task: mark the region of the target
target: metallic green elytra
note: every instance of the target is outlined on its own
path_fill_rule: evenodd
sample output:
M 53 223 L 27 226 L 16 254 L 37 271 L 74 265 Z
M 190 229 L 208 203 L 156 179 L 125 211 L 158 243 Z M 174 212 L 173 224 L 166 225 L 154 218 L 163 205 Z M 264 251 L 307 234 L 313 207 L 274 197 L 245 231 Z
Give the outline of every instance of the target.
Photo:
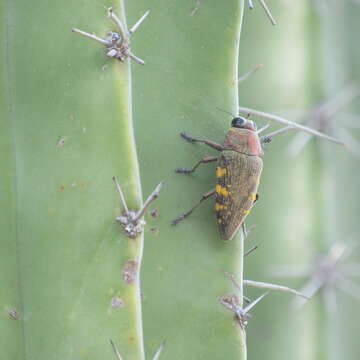
M 201 142 L 221 152 L 219 157 L 207 157 L 202 159 L 190 170 L 182 168 L 175 169 L 177 173 L 193 173 L 201 163 L 206 163 L 214 161 L 218 162 L 216 169 L 216 184 L 214 189 L 203 195 L 200 201 L 189 211 L 179 217 L 172 222 L 174 225 L 190 215 L 199 204 L 206 199 L 215 194 L 215 205 L 214 207 L 220 235 L 223 240 L 229 240 L 233 238 L 249 213 L 257 198 L 257 191 L 263 166 L 263 162 L 261 158 L 263 154 L 260 140 L 254 122 L 241 117 L 235 117 L 232 121 L 232 126 L 227 133 L 223 145 L 218 144 L 208 140 L 196 139 L 184 133 L 181 134 L 183 138 L 191 142 Z

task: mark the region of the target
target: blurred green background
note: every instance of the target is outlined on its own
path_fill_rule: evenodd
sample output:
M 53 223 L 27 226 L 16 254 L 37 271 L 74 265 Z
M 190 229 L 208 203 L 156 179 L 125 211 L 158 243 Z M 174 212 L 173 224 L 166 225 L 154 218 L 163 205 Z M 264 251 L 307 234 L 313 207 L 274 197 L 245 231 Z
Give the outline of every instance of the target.
M 245 261 L 245 278 L 258 279 L 285 284 L 300 289 L 309 281 L 309 276 L 292 276 L 289 270 L 295 270 L 294 266 L 280 269 L 278 265 L 295 265 L 309 269 L 316 254 L 328 254 L 333 243 L 345 243 L 349 248 L 349 254 L 344 256 L 340 266 L 335 269 L 336 280 L 326 286 L 307 304 L 300 309 L 294 308 L 291 296 L 273 292 L 257 309 L 247 329 L 248 351 L 252 359 L 358 359 L 360 351 L 356 330 L 359 322 L 359 287 L 354 276 L 359 274 L 359 267 L 356 263 L 360 256 L 360 249 L 355 247 L 359 240 L 359 202 L 358 191 L 360 168 L 358 147 L 360 118 L 358 114 L 360 102 L 351 86 L 359 84 L 359 48 L 355 39 L 360 29 L 360 4 L 355 1 L 298 1 L 268 1 L 278 24 L 272 28 L 261 11 L 247 11 L 244 17 L 240 54 L 240 73 L 244 73 L 259 63 L 264 64 L 262 69 L 239 85 L 240 104 L 283 116 L 296 121 L 304 121 L 311 126 L 321 125 L 321 129 L 350 142 L 349 150 L 314 138 L 296 156 L 291 152 L 300 136 L 293 133 L 281 135 L 268 145 L 264 160 L 265 166 L 260 191 L 260 200 L 247 223 L 257 225 L 247 245 L 259 244 L 259 249 Z M 344 104 L 330 120 L 326 114 L 340 97 L 345 98 Z M 319 116 L 307 113 L 325 102 L 331 102 Z M 244 294 L 255 296 L 259 292 L 249 288 Z M 261 119 L 260 124 L 269 122 Z

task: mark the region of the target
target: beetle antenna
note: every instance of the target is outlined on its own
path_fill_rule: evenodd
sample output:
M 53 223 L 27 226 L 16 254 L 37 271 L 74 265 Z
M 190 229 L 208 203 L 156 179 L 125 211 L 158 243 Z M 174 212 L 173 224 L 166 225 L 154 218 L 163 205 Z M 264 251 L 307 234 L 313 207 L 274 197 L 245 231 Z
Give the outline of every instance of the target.
M 230 115 L 234 117 L 235 119 L 236 116 L 230 112 L 227 111 L 218 107 L 215 108 L 220 111 L 221 111 Z

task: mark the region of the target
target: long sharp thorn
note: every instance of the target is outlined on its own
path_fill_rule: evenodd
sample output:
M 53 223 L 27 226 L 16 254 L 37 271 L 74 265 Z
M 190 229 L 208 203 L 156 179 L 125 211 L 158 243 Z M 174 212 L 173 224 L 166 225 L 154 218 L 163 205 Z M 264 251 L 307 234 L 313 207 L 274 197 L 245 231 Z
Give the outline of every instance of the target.
M 337 113 L 344 107 L 353 101 L 357 97 L 358 97 L 360 93 L 360 89 L 356 84 L 352 84 L 347 86 L 338 93 L 335 96 L 321 104 L 315 111 L 317 111 L 321 113 L 324 112 L 328 118 L 333 116 Z
M 249 286 L 257 287 L 258 288 L 262 288 L 281 291 L 288 292 L 293 294 L 304 298 L 308 300 L 310 299 L 309 297 L 300 292 L 286 286 L 275 284 L 274 284 L 263 282 L 248 280 L 243 280 L 243 284 Z
M 273 24 L 271 25 L 276 25 L 276 22 L 269 8 L 266 4 L 264 0 L 259 0 L 259 1 L 263 8 L 270 21 Z
M 243 307 L 243 312 L 244 314 L 248 312 L 260 301 L 269 293 L 267 292 L 266 292 L 260 296 L 244 308 Z
M 252 0 L 248 0 L 248 7 L 249 9 L 253 9 L 254 7 Z
M 295 128 L 293 125 L 289 125 L 287 126 L 282 128 L 266 135 L 262 136 L 260 139 L 261 142 L 269 142 L 272 138 L 273 137 L 282 133 L 292 130 L 296 129 Z
M 271 125 L 267 124 L 261 128 L 258 130 L 257 129 L 257 134 L 259 134 L 266 130 L 266 129 L 270 127 L 270 126 Z
M 151 360 L 157 360 L 159 359 L 162 352 L 166 343 L 166 339 L 164 339 L 161 343 L 159 347 L 154 355 L 153 359 Z
M 121 36 L 122 41 L 124 41 L 125 38 L 128 38 L 128 34 L 124 26 L 121 21 L 114 12 L 112 8 L 108 8 L 108 16 L 117 26 Z
M 341 145 L 345 146 L 345 144 L 341 141 L 335 138 L 325 134 L 321 132 L 303 125 L 283 118 L 278 116 L 263 112 L 248 108 L 244 107 L 239 107 L 239 111 L 248 114 L 248 113 L 269 119 L 289 126 L 292 125 L 293 127 L 316 136 L 323 138 Z
M 142 17 L 129 29 L 129 34 L 130 34 L 134 33 L 145 19 L 148 15 L 149 15 L 150 11 L 149 9 L 148 11 L 146 11 Z
M 256 245 L 254 246 L 245 252 L 243 256 L 245 257 L 247 256 L 257 249 L 259 247 Z
M 324 282 L 316 278 L 310 279 L 301 290 L 301 293 L 305 293 L 309 298 L 313 297 L 315 293 L 321 289 L 324 285 Z M 299 308 L 303 306 L 308 301 L 304 299 L 298 297 L 294 299 L 293 304 L 296 308 Z
M 239 83 L 245 80 L 249 77 L 255 73 L 261 68 L 262 68 L 263 65 L 262 64 L 258 64 L 255 68 L 249 71 L 240 77 L 238 80 Z
M 353 251 L 355 247 L 353 243 L 348 245 L 345 244 L 340 242 L 337 242 L 332 245 L 329 252 L 328 257 L 329 261 L 333 264 L 337 264 L 341 259 L 343 261 L 350 256 Z
M 129 212 L 125 199 L 124 195 L 122 191 L 119 183 L 118 182 L 116 177 L 115 176 L 112 178 L 115 185 L 119 194 L 120 198 L 120 203 L 124 209 L 125 212 L 127 216 L 129 216 Z
M 135 55 L 129 50 L 127 52 L 128 56 L 141 65 L 144 65 L 145 63 L 145 61 Z
M 72 32 L 74 32 L 86 37 L 87 37 L 96 41 L 106 46 L 110 45 L 110 42 L 107 41 L 99 37 L 94 34 L 91 34 L 76 28 L 72 28 Z
M 152 202 L 158 198 L 159 194 L 160 191 L 163 184 L 162 182 L 158 184 L 154 190 L 149 196 L 142 207 L 136 215 L 133 220 L 133 222 L 135 222 L 139 220 L 145 213 L 147 209 Z
M 117 358 L 119 360 L 123 360 L 121 355 L 116 345 L 111 338 L 110 340 L 109 338 L 109 341 Z
M 294 157 L 298 155 L 305 147 L 308 143 L 313 137 L 314 136 L 307 133 L 299 133 L 294 136 L 294 137 L 289 145 L 288 150 L 289 148 L 289 155 Z
M 312 279 L 302 288 L 301 292 L 304 293 L 309 294 L 306 296 L 310 297 L 314 297 L 312 296 L 318 291 L 324 286 L 324 282 L 318 279 Z

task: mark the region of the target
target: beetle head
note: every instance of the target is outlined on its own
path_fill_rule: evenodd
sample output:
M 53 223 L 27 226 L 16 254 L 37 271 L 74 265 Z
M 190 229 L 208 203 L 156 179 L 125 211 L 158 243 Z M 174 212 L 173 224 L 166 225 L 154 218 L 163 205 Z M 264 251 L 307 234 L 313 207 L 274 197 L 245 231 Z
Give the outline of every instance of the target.
M 257 128 L 255 123 L 253 121 L 245 119 L 246 118 L 240 117 L 234 117 L 231 123 L 231 126 L 237 128 L 242 128 L 254 131 L 256 131 Z

